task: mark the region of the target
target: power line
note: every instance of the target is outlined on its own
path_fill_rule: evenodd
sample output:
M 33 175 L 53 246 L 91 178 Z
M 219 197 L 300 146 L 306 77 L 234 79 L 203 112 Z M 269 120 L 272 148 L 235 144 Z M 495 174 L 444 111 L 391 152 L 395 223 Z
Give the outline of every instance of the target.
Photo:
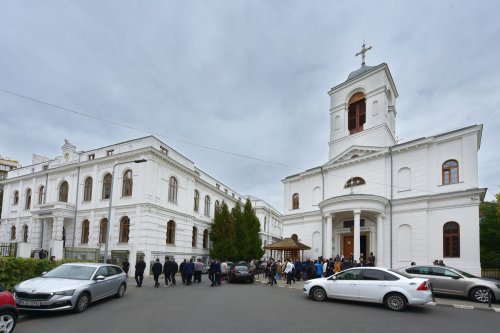
M 298 170 L 301 172 L 306 172 L 301 168 L 282 163 L 263 159 L 251 156 L 233 152 L 200 144 L 193 143 L 185 140 L 168 137 L 162 134 L 153 132 L 125 124 L 112 120 L 97 116 L 92 115 L 82 112 L 76 111 L 72 109 L 31 97 L 4 89 L 0 87 L 0 91 L 18 97 L 64 111 L 80 116 L 101 121 L 143 133 L 182 143 L 201 148 L 251 160 L 275 165 Z M 441 194 L 444 192 L 431 191 L 427 189 L 422 189 L 415 187 L 411 189 L 422 193 L 435 194 Z M 348 180 L 353 177 L 349 174 L 349 176 L 331 173 L 331 176 Z M 386 183 L 370 182 L 372 184 L 382 186 L 389 189 L 391 185 Z M 408 187 L 404 186 L 400 186 L 392 184 L 393 188 L 399 188 L 404 189 Z

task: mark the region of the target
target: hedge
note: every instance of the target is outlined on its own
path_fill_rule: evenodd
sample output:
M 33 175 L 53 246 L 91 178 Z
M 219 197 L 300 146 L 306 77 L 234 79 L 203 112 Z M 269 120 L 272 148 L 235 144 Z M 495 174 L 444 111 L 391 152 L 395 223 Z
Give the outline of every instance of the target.
M 39 276 L 44 272 L 46 272 L 66 262 L 74 262 L 79 260 L 71 259 L 52 261 L 45 259 L 22 258 L 12 257 L 0 257 L 0 282 L 6 289 L 11 290 L 17 284 L 22 281 Z

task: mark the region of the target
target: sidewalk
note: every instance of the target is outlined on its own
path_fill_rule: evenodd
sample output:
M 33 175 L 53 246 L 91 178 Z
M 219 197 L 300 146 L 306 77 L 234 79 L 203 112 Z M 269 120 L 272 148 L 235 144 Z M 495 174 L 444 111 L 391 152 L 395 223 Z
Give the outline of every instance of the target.
M 477 310 L 494 311 L 500 313 L 500 303 L 496 302 L 491 305 L 491 308 L 486 304 L 474 302 L 466 299 L 467 298 L 451 297 L 446 298 L 441 296 L 439 297 L 435 297 L 435 302 L 428 303 L 429 306 L 443 306 L 454 307 L 460 309 L 473 310 Z M 302 292 L 305 280 L 297 281 L 290 285 L 286 285 L 286 280 L 282 279 L 278 281 L 277 287 L 290 289 L 294 289 Z M 263 284 L 267 284 L 267 280 L 262 273 L 259 280 L 256 275 L 255 281 Z

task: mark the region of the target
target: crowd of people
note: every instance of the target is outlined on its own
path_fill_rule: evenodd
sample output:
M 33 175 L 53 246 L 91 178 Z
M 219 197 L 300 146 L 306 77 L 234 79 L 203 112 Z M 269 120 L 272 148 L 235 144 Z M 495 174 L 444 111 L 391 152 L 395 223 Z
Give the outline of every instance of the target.
M 151 267 L 151 271 L 153 275 L 155 288 L 159 288 L 161 284 L 160 279 L 161 274 L 164 274 L 165 283 L 165 287 L 171 287 L 176 286 L 176 274 L 180 273 L 182 284 L 189 286 L 195 283 L 201 283 L 202 281 L 203 263 L 200 258 L 195 261 L 192 259 L 184 259 L 179 266 L 173 257 L 166 257 L 163 265 L 158 257 Z M 227 262 L 222 263 L 216 259 L 212 259 L 209 264 L 208 273 L 209 280 L 211 281 L 211 286 L 220 286 L 222 281 L 227 273 Z M 145 261 L 141 258 L 135 263 L 135 275 L 136 287 L 142 287 L 146 265 Z M 127 275 L 130 268 L 130 263 L 125 259 L 122 264 L 122 268 Z
M 304 261 L 297 260 L 293 261 L 288 258 L 283 262 L 270 258 L 266 261 L 261 263 L 260 266 L 268 280 L 268 285 L 275 285 L 277 280 L 286 279 L 287 284 L 295 283 L 295 281 L 306 280 L 312 279 L 325 276 L 326 277 L 352 267 L 375 266 L 375 257 L 372 251 L 366 260 L 361 256 L 359 261 L 355 260 L 352 255 L 348 258 L 338 255 L 334 258 L 326 259 L 320 258 L 313 260 L 308 259 Z

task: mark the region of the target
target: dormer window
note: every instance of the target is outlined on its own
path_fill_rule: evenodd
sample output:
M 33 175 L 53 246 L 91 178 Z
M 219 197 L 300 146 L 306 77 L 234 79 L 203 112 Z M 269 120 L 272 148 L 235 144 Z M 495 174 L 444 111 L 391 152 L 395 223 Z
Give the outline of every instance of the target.
M 111 149 L 106 151 L 106 156 L 112 156 L 114 151 L 115 150 Z
M 89 154 L 88 156 L 88 160 L 94 160 L 95 158 L 95 154 Z
M 351 177 L 346 183 L 344 187 L 344 188 L 348 188 L 357 186 L 361 185 L 365 185 L 366 183 L 364 179 L 360 177 Z
M 363 126 L 366 121 L 366 100 L 365 96 L 362 92 L 358 92 L 351 97 L 349 101 L 348 114 L 348 128 L 350 134 L 354 134 L 363 131 Z

